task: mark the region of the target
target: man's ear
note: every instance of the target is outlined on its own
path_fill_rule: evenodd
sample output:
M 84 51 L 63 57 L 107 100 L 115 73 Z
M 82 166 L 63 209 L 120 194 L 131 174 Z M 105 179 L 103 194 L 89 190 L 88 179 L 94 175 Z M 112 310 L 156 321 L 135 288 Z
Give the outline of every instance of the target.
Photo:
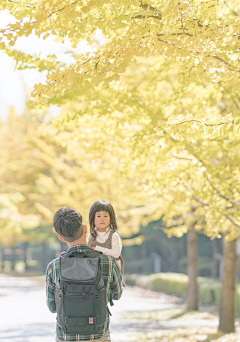
M 86 236 L 87 232 L 87 227 L 84 223 L 83 228 L 83 232 Z
M 63 242 L 68 242 L 60 235 L 58 235 L 59 240 Z

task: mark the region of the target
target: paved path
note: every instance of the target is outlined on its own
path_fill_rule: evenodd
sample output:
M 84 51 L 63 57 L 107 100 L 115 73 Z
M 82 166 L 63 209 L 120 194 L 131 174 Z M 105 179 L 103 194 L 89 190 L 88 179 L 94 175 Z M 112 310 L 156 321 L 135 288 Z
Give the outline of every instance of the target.
M 49 312 L 45 302 L 45 287 L 43 283 L 37 283 L 26 278 L 17 278 L 0 275 L 0 342 L 54 342 L 56 315 Z M 112 342 L 133 341 L 133 336 L 138 332 L 147 332 L 159 329 L 174 329 L 174 320 L 161 322 L 144 320 L 128 320 L 123 317 L 127 313 L 138 311 L 144 311 L 161 310 L 179 307 L 182 305 L 177 303 L 177 299 L 166 295 L 129 287 L 124 290 L 121 300 L 115 302 L 115 306 L 111 308 L 112 314 L 111 320 Z M 182 326 L 179 319 L 176 327 Z M 183 326 L 187 322 L 182 322 Z

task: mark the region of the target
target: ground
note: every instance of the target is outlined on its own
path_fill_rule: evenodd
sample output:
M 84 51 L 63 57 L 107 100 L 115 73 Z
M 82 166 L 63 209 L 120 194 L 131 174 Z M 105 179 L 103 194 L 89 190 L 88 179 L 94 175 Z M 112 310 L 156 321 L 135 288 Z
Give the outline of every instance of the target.
M 145 290 L 135 287 L 126 287 L 122 297 L 111 309 L 112 314 L 111 321 L 111 328 L 112 342 L 124 342 L 148 341 L 153 342 L 157 341 L 166 342 L 193 342 L 208 341 L 221 342 L 240 341 L 240 335 L 236 334 L 229 335 L 225 335 L 220 338 L 216 335 L 218 323 L 218 318 L 215 314 L 214 308 L 208 308 L 200 312 L 186 313 L 184 304 L 176 297 Z M 1 311 L 0 338 L 0 342 L 54 342 L 56 314 L 49 313 L 46 303 L 44 278 L 40 278 L 34 279 L 22 277 L 13 277 L 0 274 L 0 305 Z

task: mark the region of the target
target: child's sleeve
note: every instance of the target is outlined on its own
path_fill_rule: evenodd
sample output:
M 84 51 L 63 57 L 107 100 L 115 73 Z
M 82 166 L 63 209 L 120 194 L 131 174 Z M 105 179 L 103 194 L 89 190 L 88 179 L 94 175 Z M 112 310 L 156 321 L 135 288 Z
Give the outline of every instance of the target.
M 91 235 L 90 233 L 87 237 L 86 242 L 87 240 L 87 244 L 89 244 L 89 241 L 91 237 Z
M 111 249 L 103 247 L 97 245 L 95 249 L 96 250 L 103 253 L 103 254 L 114 257 L 114 258 L 118 258 L 120 256 L 122 249 L 122 242 L 120 237 L 118 233 L 116 232 L 115 231 L 112 237 L 112 247 Z

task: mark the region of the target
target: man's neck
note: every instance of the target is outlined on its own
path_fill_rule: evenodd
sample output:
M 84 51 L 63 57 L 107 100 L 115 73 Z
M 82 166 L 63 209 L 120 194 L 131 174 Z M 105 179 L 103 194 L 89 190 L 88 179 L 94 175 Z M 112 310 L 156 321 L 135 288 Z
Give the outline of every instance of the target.
M 79 239 L 72 242 L 67 242 L 68 247 L 70 248 L 76 245 L 81 245 L 79 244 L 83 245 L 87 245 L 87 242 L 85 236 L 83 239 L 83 237 Z

